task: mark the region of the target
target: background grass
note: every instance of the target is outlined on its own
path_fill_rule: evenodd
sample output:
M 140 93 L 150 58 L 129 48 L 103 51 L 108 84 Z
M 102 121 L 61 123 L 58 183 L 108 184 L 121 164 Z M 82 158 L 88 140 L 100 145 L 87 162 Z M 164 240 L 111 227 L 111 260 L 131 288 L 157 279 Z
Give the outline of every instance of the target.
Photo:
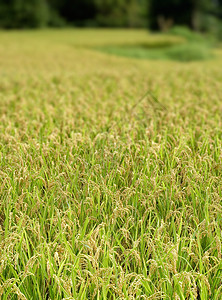
M 130 47 L 124 46 L 113 46 L 97 47 L 96 49 L 109 54 L 131 58 L 143 59 L 154 60 L 172 60 L 182 62 L 187 62 L 208 60 L 213 58 L 213 54 L 209 46 L 204 44 L 193 43 L 183 44 L 167 47 L 162 47 L 157 46 L 156 50 L 153 46 L 149 47 L 143 45 L 131 46 Z
M 213 46 L 217 45 L 215 38 L 211 36 L 206 36 L 193 32 L 185 27 L 174 27 L 169 31 L 168 35 L 153 35 L 153 39 L 148 42 L 129 44 L 124 44 L 124 40 L 121 44 L 112 44 L 112 43 L 104 45 L 100 45 L 95 48 L 96 49 L 109 54 L 131 58 L 143 59 L 162 60 L 173 60 L 183 62 L 201 61 L 211 59 L 214 57 L 212 50 Z M 170 37 L 169 32 L 171 35 Z
M 221 174 L 222 170 L 221 71 L 222 56 L 219 49 L 215 60 L 183 64 L 169 61 L 138 60 L 112 56 L 91 50 L 91 46 L 109 42 L 107 35 L 115 41 L 115 34 L 108 31 L 69 31 L 0 32 L 0 198 L 0 294 L 2 300 L 11 299 L 222 299 L 221 272 L 222 193 Z M 147 42 L 160 37 L 152 37 L 141 31 L 116 31 L 116 43 Z

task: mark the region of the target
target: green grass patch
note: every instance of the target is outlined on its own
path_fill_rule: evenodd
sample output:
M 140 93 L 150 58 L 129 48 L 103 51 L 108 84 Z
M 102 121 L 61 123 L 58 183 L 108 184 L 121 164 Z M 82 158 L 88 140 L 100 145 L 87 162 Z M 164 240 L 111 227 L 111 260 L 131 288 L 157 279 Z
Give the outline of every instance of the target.
M 139 59 L 160 60 L 172 60 L 184 62 L 200 61 L 207 60 L 213 58 L 212 47 L 213 42 L 211 38 L 207 40 L 203 35 L 193 32 L 186 28 L 182 27 L 175 27 L 168 32 L 173 36 L 180 38 L 179 40 L 173 39 L 168 41 L 163 39 L 164 40 L 157 40 L 152 42 L 132 44 L 120 45 L 109 45 L 97 47 L 96 49 L 103 52 L 114 55 L 135 58 Z M 163 37 L 166 35 L 162 35 Z
M 191 43 L 187 43 L 181 45 L 169 47 L 156 47 L 149 48 L 141 46 L 129 47 L 112 46 L 97 48 L 102 52 L 114 55 L 126 57 L 131 58 L 143 59 L 156 60 L 172 60 L 184 62 L 201 61 L 210 59 L 213 57 L 212 50 L 207 46 L 203 44 Z

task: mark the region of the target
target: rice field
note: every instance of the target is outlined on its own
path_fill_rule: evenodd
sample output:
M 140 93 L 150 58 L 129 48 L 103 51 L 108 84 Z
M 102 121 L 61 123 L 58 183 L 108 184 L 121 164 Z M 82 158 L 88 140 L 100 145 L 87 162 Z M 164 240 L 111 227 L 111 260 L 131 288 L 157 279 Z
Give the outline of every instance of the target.
M 167 45 L 184 43 L 182 38 L 171 36 L 152 35 L 142 30 L 66 30 L 20 31 L 0 32 L 0 294 L 0 299 L 55 300 L 65 299 L 86 300 L 162 299 L 189 300 L 222 299 L 222 79 L 222 49 L 215 50 L 214 57 L 206 61 L 185 63 L 167 60 L 139 59 L 117 56 L 94 49 L 108 45 Z

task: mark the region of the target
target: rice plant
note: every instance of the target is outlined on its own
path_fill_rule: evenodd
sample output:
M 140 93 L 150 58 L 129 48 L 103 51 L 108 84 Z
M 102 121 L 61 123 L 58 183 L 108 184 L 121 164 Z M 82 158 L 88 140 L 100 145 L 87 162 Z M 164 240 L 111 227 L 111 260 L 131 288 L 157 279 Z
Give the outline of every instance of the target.
M 0 32 L 0 197 L 0 299 L 68 299 L 191 299 L 222 299 L 222 262 L 221 258 L 222 224 L 222 133 L 221 77 L 222 52 L 218 50 L 215 60 L 185 64 L 171 61 L 138 60 L 112 56 L 91 50 L 88 44 L 107 42 L 107 34 L 112 36 L 113 41 L 129 43 L 133 40 L 139 43 L 160 38 L 151 36 L 142 31 L 115 31 L 63 30 L 57 31 Z M 98 32 L 98 42 L 95 37 Z

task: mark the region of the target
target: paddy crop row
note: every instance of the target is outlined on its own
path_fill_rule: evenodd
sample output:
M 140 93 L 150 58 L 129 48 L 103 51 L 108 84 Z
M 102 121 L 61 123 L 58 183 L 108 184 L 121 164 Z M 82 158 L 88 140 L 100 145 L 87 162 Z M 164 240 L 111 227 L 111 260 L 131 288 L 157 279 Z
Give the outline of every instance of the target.
M 221 54 L 219 50 L 215 59 L 206 62 L 184 63 L 164 61 L 139 60 L 112 56 L 90 49 L 99 31 L 68 31 L 1 32 L 0 59 L 0 292 L 1 299 L 216 299 L 222 299 L 221 279 L 222 199 L 222 118 Z M 128 43 L 130 39 L 146 43 L 153 38 L 143 32 L 101 31 L 99 41 L 107 40 L 110 34 L 113 43 L 121 40 Z M 81 38 L 81 46 L 77 41 Z

